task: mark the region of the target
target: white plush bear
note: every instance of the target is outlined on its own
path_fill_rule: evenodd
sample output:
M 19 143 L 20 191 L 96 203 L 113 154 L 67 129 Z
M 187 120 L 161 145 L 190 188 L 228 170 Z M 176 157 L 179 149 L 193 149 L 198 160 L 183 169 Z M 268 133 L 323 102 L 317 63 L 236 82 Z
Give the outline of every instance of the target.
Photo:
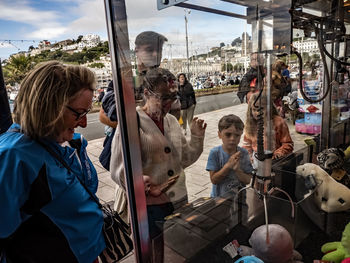
M 296 168 L 296 173 L 306 178 L 310 175 L 314 177 L 318 181 L 322 181 L 322 183 L 316 190 L 314 194 L 317 205 L 325 212 L 335 212 L 344 211 L 350 209 L 350 189 L 335 180 L 325 171 L 317 165 L 312 163 L 307 163 Z

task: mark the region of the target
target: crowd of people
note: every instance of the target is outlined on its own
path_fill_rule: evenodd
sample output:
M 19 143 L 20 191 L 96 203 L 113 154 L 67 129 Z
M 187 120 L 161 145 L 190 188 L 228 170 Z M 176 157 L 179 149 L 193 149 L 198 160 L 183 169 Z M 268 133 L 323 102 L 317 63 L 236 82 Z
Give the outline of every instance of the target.
M 41 64 L 29 73 L 22 82 L 14 110 L 14 124 L 0 136 L 0 204 L 3 212 L 0 221 L 0 258 L 6 258 L 8 262 L 97 262 L 98 255 L 105 249 L 105 241 L 102 233 L 103 221 L 102 212 L 84 188 L 85 186 L 95 195 L 98 185 L 97 173 L 86 151 L 87 141 L 73 130 L 78 127 L 87 127 L 86 115 L 91 109 L 95 80 L 93 73 L 85 67 L 64 65 L 59 62 L 53 61 Z M 162 228 L 166 217 L 188 202 L 185 168 L 196 162 L 202 153 L 205 133 L 207 126 L 204 120 L 194 117 L 196 98 L 192 85 L 188 82 L 186 74 L 181 73 L 176 76 L 168 70 L 160 67 L 163 43 L 168 39 L 154 31 L 145 31 L 136 37 L 135 50 L 139 75 L 135 78 L 135 95 L 143 174 L 150 238 L 153 244 L 152 249 L 153 262 L 163 262 L 163 249 Z M 267 105 L 266 95 L 262 92 L 264 71 L 260 66 L 258 54 L 252 54 L 250 71 L 242 80 L 242 91 L 248 103 L 247 119 L 245 124 L 238 116 L 231 114 L 218 119 L 218 136 L 223 143 L 210 151 L 206 167 L 212 183 L 212 197 L 223 196 L 229 192 L 236 193 L 250 182 L 252 169 L 256 167 L 254 159 L 257 151 L 257 127 L 261 112 Z M 115 203 L 124 204 L 119 207 L 121 214 L 127 210 L 127 200 L 123 159 L 123 149 L 120 126 L 118 122 L 113 81 L 104 95 L 99 115 L 100 121 L 106 125 L 104 151 L 99 160 L 110 173 L 117 186 Z M 293 151 L 293 144 L 287 125 L 275 108 L 276 102 L 274 98 L 272 105 L 274 138 L 273 159 L 282 158 Z M 282 67 L 276 71 L 276 83 L 282 73 Z M 238 146 L 243 135 L 243 146 Z M 275 89 L 281 89 L 282 83 L 278 84 Z

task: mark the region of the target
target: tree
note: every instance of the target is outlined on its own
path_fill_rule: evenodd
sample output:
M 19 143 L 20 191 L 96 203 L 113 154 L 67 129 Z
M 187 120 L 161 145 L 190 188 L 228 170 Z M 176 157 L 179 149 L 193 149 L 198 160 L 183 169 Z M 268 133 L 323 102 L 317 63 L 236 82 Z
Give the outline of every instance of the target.
M 225 43 L 223 42 L 220 43 L 220 48 L 224 47 L 225 45 Z
M 222 71 L 226 71 L 229 72 L 233 70 L 233 65 L 230 63 L 226 63 L 222 65 Z
M 242 43 L 242 39 L 239 37 L 238 37 L 234 39 L 231 44 L 232 46 L 236 46 L 238 44 Z
M 35 63 L 31 63 L 33 62 L 32 57 L 23 55 L 21 54 L 22 55 L 13 56 L 9 59 L 9 63 L 4 66 L 4 70 L 5 82 L 10 84 L 13 85 L 21 82 L 27 73 L 29 71 L 33 68 Z
M 76 43 L 78 43 L 82 41 L 83 36 L 81 35 L 79 35 L 76 41 Z
M 31 50 L 35 49 L 33 45 L 31 45 L 30 47 L 29 45 L 28 51 L 33 51 Z
M 241 71 L 242 70 L 244 65 L 241 63 L 237 63 L 233 66 L 233 70 L 237 72 Z
M 88 66 L 91 68 L 103 68 L 106 66 L 102 63 L 93 63 Z

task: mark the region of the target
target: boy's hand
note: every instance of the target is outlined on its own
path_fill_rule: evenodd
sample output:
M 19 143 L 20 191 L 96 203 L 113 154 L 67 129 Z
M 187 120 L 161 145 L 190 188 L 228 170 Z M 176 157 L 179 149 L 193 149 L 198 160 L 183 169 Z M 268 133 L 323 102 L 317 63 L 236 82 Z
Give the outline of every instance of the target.
M 239 152 L 237 152 L 230 156 L 230 157 L 227 163 L 232 170 L 236 170 L 240 169 L 240 156 L 241 152 L 237 151 Z
M 206 130 L 207 124 L 202 119 L 198 119 L 198 117 L 196 117 L 192 120 L 191 129 L 191 134 L 201 137 L 203 137 L 205 133 L 205 128 Z

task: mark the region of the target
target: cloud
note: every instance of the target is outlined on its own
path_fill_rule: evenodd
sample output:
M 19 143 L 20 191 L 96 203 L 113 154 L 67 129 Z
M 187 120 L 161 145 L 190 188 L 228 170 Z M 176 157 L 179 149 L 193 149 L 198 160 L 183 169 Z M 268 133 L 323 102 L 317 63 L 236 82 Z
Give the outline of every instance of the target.
M 13 1 L 1 1 L 0 4 L 1 15 L 1 19 L 10 21 L 19 22 L 39 27 L 43 24 L 43 20 L 46 23 L 56 23 L 55 21 L 59 19 L 58 13 L 54 11 L 47 11 L 37 10 L 29 6 L 27 1 L 19 1 L 15 0 Z
M 0 42 L 0 48 L 13 48 L 13 45 L 7 42 Z
M 71 33 L 75 33 L 77 35 L 83 34 L 85 33 L 102 32 L 105 36 L 107 31 L 106 23 L 104 6 L 103 1 L 99 0 L 78 0 L 75 7 L 73 7 L 71 11 L 75 14 L 78 18 L 67 25 Z
M 40 29 L 30 33 L 31 34 L 27 35 L 33 38 L 44 39 L 49 39 L 47 40 L 54 39 L 64 34 L 67 30 L 67 28 L 63 27 L 42 27 L 44 28 L 40 28 Z

